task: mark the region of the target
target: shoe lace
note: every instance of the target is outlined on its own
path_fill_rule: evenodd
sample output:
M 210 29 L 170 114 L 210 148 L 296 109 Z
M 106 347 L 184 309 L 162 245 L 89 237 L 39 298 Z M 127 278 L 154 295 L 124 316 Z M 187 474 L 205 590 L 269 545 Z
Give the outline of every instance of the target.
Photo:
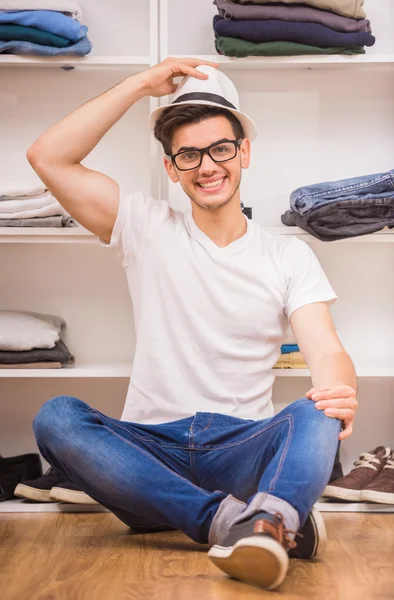
M 294 540 L 289 537 L 289 533 L 295 536 L 303 537 L 303 535 L 289 529 L 285 529 L 284 524 L 284 518 L 281 512 L 277 512 L 273 515 L 274 517 L 274 522 L 272 523 L 268 521 L 263 519 L 256 521 L 254 529 L 255 533 L 261 533 L 265 532 L 270 534 L 275 539 L 280 543 L 287 549 L 291 549 L 296 548 L 297 544 Z
M 386 465 L 385 463 L 384 469 L 394 469 L 394 452 L 391 454 L 387 460 Z
M 377 458 L 375 454 L 366 452 L 361 454 L 358 460 L 354 462 L 355 468 L 359 468 L 361 467 L 368 468 L 372 469 L 376 471 L 378 470 L 376 465 L 380 465 L 381 459 Z M 391 448 L 386 448 L 383 457 L 384 459 L 389 457 L 391 452 Z

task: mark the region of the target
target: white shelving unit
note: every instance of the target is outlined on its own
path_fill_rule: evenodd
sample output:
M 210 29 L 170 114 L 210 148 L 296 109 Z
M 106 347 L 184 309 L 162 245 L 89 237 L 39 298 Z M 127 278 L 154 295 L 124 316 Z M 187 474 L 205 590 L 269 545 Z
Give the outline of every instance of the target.
M 284 57 L 233 59 L 215 54 L 212 25 L 215 8 L 211 2 L 195 4 L 194 0 L 113 0 L 109 20 L 105 0 L 80 0 L 93 45 L 93 52 L 85 58 L 58 57 L 53 59 L 0 55 L 0 136 L 7 141 L 7 162 L 0 163 L 0 177 L 4 180 L 26 180 L 33 174 L 25 158 L 26 149 L 47 128 L 76 107 L 134 73 L 149 67 L 167 56 L 195 56 L 218 63 L 237 85 L 243 109 L 255 120 L 260 135 L 252 147 L 252 165 L 243 180 L 242 194 L 245 205 L 253 207 L 253 218 L 272 234 L 296 236 L 312 245 L 340 299 L 331 309 L 339 335 L 355 362 L 360 380 L 360 414 L 354 436 L 343 444 L 341 454 L 346 470 L 361 452 L 381 444 L 394 446 L 394 364 L 391 349 L 394 332 L 392 309 L 394 302 L 394 229 L 325 244 L 298 228 L 281 226 L 280 216 L 288 207 L 289 192 L 300 185 L 393 169 L 394 143 L 394 71 L 393 6 L 391 0 L 367 0 L 364 4 L 378 43 L 364 55 Z M 0 309 L 33 310 L 61 315 L 67 322 L 67 342 L 76 359 L 75 366 L 60 370 L 0 369 L 0 453 L 10 456 L 36 450 L 30 423 L 43 402 L 51 396 L 64 393 L 77 396 L 117 418 L 125 396 L 127 380 L 131 373 L 135 334 L 130 319 L 132 307 L 122 269 L 116 257 L 83 228 L 53 229 L 0 228 Z M 170 184 L 161 166 L 163 152 L 148 131 L 148 113 L 164 99 L 143 99 L 112 129 L 85 162 L 87 166 L 100 170 L 117 180 L 124 191 L 139 189 L 160 199 L 168 198 L 172 207 L 183 211 L 189 204 L 180 188 Z M 278 406 L 303 395 L 310 386 L 310 371 L 302 370 L 275 370 L 274 403 Z M 69 506 L 46 504 L 34 505 L 13 501 L 0 504 L 0 511 L 80 510 Z M 393 510 L 382 505 L 340 505 L 337 510 Z M 335 510 L 332 503 L 321 510 Z
M 129 67 L 139 71 L 149 67 L 150 63 L 150 55 L 132 56 L 103 56 L 69 57 L 39 57 L 11 55 L 0 55 L 0 67 L 7 67 L 5 66 L 17 67 L 56 68 L 54 67 L 67 68 L 94 68 L 99 67 L 103 68 L 122 67 Z
M 220 67 L 226 71 L 247 69 L 248 70 L 295 69 L 324 69 L 329 68 L 333 69 L 344 68 L 373 67 L 394 67 L 394 58 L 393 54 L 372 54 L 348 56 L 343 55 L 311 56 L 269 57 L 256 57 L 236 58 L 212 54 L 201 54 L 196 56 L 200 59 L 219 63 Z M 182 58 L 187 57 L 187 54 L 176 54 L 175 58 Z
M 0 378 L 73 378 L 77 379 L 82 378 L 129 378 L 132 370 L 132 362 L 128 363 L 117 362 L 115 363 L 94 363 L 78 364 L 60 369 L 12 369 L 0 368 Z M 358 378 L 394 378 L 394 368 L 378 368 L 356 367 Z M 297 377 L 310 378 L 310 371 L 307 369 L 273 369 L 273 374 L 277 377 L 281 377 L 292 378 Z
M 90 232 L 83 227 L 67 228 L 62 229 L 52 228 L 18 228 L 0 227 L 0 243 L 92 243 L 99 244 L 98 239 Z M 332 244 L 353 243 L 394 243 L 394 231 L 386 228 L 373 234 L 340 240 L 335 240 Z M 276 227 L 264 227 L 265 230 L 275 235 L 294 236 L 304 240 L 309 243 L 326 244 L 298 227 L 293 227 L 280 226 Z

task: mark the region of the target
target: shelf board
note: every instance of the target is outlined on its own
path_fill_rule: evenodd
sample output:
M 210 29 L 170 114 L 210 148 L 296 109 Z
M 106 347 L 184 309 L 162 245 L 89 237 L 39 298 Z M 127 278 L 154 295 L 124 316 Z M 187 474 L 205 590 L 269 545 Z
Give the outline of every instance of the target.
M 77 504 L 58 502 L 32 502 L 18 498 L 16 499 L 8 500 L 0 503 L 0 513 L 5 512 L 11 513 L 52 512 L 58 513 L 87 512 L 109 512 L 106 508 L 100 504 Z
M 361 512 L 380 513 L 394 513 L 394 505 L 390 504 L 370 503 L 359 502 L 361 503 L 332 502 L 321 500 L 316 502 L 314 506 L 321 512 L 348 512 L 357 513 Z
M 368 53 L 364 55 L 306 55 L 300 56 L 254 57 L 236 58 L 224 56 L 216 54 L 212 55 L 198 55 L 194 57 L 201 59 L 219 63 L 221 68 L 230 69 L 288 69 L 292 68 L 299 69 L 319 69 L 326 68 L 361 67 L 365 66 L 370 67 L 390 67 L 394 66 L 394 54 L 378 54 Z M 184 58 L 188 55 L 175 55 L 175 58 Z
M 98 242 L 98 239 L 89 231 L 82 227 L 58 228 L 11 227 L 0 227 L 0 243 L 85 243 Z
M 74 366 L 56 369 L 0 369 L 0 378 L 130 378 L 132 367 L 132 362 L 119 362 L 117 363 L 104 363 L 78 364 Z
M 66 56 L 62 56 L 48 57 L 4 54 L 0 56 L 0 66 L 27 67 L 39 67 L 52 68 L 56 67 L 65 68 L 100 68 L 133 67 L 137 70 L 150 67 L 150 59 L 149 55 L 121 56 L 88 56 L 84 57 Z
M 57 502 L 49 503 L 31 502 L 20 499 L 13 499 L 4 502 L 0 502 L 0 513 L 85 513 L 89 512 L 92 513 L 109 512 L 106 508 L 100 504 L 96 505 L 76 504 Z M 373 503 L 345 503 L 327 502 L 323 500 L 315 503 L 315 507 L 322 512 L 349 512 L 394 513 L 394 505 L 390 505 Z
M 67 228 L 58 228 L 0 227 L 0 243 L 98 243 L 97 237 L 83 227 Z M 394 243 L 394 229 L 386 229 L 372 234 L 339 240 L 332 242 L 323 242 L 314 237 L 297 227 L 288 227 L 283 225 L 275 227 L 263 227 L 264 230 L 275 235 L 280 235 L 295 236 L 310 243 L 326 244 L 351 243 Z
M 311 243 L 323 244 L 354 243 L 387 243 L 394 242 L 394 229 L 390 229 L 386 228 L 380 231 L 371 234 L 338 240 L 331 242 L 322 241 L 309 234 L 300 228 L 299 227 L 287 226 L 282 225 L 277 227 L 263 227 L 264 230 L 276 235 L 282 235 L 295 236 Z
M 359 367 L 358 369 L 356 364 L 356 369 L 357 377 L 394 378 L 394 367 L 389 367 L 385 368 L 379 367 L 376 368 L 372 367 Z M 309 369 L 273 369 L 274 374 L 278 377 L 306 377 L 310 378 L 310 373 Z
M 104 363 L 79 364 L 69 367 L 57 369 L 8 369 L 4 368 L 0 369 L 0 378 L 129 378 L 132 371 L 132 362 Z M 394 367 L 388 368 L 361 367 L 356 369 L 358 377 L 394 378 Z M 273 369 L 274 377 L 287 378 L 301 377 L 310 378 L 310 371 L 307 369 Z

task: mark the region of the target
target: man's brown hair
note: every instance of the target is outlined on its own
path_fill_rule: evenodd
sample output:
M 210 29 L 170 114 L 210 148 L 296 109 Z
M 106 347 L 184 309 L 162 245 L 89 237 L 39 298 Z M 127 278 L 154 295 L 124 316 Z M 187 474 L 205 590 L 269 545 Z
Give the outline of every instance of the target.
M 219 116 L 223 116 L 227 118 L 231 125 L 234 133 L 235 139 L 243 138 L 244 134 L 242 126 L 238 119 L 228 110 L 217 107 L 206 105 L 186 105 L 184 106 L 175 106 L 166 108 L 155 123 L 154 132 L 154 136 L 163 144 L 164 152 L 168 155 L 172 155 L 172 138 L 176 129 L 181 126 L 187 124 L 198 123 L 206 119 Z

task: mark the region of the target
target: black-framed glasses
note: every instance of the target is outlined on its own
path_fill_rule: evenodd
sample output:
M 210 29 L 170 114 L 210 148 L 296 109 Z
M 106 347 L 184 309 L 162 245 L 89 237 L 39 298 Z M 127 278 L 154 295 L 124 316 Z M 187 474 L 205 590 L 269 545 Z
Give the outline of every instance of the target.
M 238 148 L 242 142 L 242 138 L 234 140 L 227 140 L 216 142 L 205 148 L 185 150 L 170 156 L 173 163 L 174 163 L 178 170 L 183 171 L 191 170 L 200 167 L 204 155 L 208 154 L 213 161 L 218 163 L 228 161 L 232 159 L 236 156 Z

